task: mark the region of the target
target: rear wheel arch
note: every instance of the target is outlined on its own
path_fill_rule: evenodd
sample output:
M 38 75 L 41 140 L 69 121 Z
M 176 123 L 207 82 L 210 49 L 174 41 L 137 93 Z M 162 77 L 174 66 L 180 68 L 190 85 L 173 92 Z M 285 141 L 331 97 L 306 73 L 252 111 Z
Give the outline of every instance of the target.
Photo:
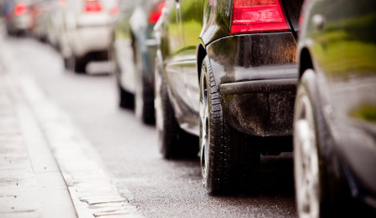
M 205 58 L 207 54 L 206 49 L 205 49 L 203 44 L 201 43 L 200 43 L 197 48 L 197 66 L 198 78 L 197 78 L 199 82 L 200 82 L 202 67 L 201 67 Z
M 308 69 L 312 69 L 314 70 L 312 59 L 309 51 L 308 48 L 303 48 L 301 51 L 299 59 L 299 78 L 300 80 L 304 72 Z

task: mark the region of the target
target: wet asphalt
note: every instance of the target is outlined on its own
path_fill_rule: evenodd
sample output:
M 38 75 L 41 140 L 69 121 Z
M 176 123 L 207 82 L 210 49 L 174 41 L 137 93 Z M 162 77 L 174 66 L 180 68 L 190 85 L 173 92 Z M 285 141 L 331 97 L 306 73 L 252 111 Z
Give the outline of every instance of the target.
M 58 52 L 48 45 L 28 37 L 9 38 L 2 35 L 0 42 L 11 48 L 11 55 L 18 58 L 20 64 L 35 80 L 50 100 L 56 103 L 69 114 L 78 127 L 99 153 L 113 181 L 121 195 L 140 210 L 145 217 L 262 217 L 296 217 L 291 153 L 284 153 L 280 156 L 262 157 L 260 185 L 257 195 L 243 195 L 214 197 L 208 195 L 202 185 L 199 162 L 198 158 L 191 160 L 164 160 L 159 153 L 157 145 L 157 135 L 154 126 L 144 125 L 135 118 L 133 111 L 119 109 L 114 75 L 110 74 L 110 65 L 106 63 L 93 63 L 89 65 L 89 75 L 78 75 L 64 69 L 62 60 Z

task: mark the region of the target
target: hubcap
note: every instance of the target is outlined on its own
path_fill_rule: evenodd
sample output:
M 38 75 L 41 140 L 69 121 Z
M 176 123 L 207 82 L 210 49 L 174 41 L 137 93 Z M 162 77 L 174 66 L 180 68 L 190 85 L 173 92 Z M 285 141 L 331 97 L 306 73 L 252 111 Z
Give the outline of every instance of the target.
M 319 194 L 319 172 L 318 157 L 317 142 L 315 132 L 315 126 L 312 106 L 307 95 L 303 95 L 299 97 L 296 107 L 298 108 L 295 112 L 294 141 L 294 161 L 295 177 L 296 195 L 299 217 L 306 218 L 318 218 L 319 216 L 320 203 Z
M 209 159 L 209 113 L 208 98 L 207 94 L 208 91 L 206 83 L 206 79 L 205 75 L 201 77 L 200 86 L 200 119 L 200 156 L 202 173 L 204 184 L 205 185 L 206 180 L 208 171 Z

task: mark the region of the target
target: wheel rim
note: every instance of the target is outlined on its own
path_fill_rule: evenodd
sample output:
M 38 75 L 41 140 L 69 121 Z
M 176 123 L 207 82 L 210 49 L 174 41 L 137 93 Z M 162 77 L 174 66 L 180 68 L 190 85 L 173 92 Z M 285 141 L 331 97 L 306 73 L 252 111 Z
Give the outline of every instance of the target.
M 206 185 L 208 171 L 209 161 L 209 116 L 208 95 L 208 91 L 206 83 L 206 78 L 204 75 L 201 79 L 200 84 L 200 117 L 200 156 L 202 173 L 204 185 Z
M 319 216 L 320 204 L 319 189 L 319 175 L 318 154 L 314 120 L 313 109 L 308 96 L 303 95 L 299 97 L 296 107 L 297 107 L 295 114 L 294 137 L 294 158 L 295 180 L 297 205 L 299 217 L 306 218 L 318 218 Z

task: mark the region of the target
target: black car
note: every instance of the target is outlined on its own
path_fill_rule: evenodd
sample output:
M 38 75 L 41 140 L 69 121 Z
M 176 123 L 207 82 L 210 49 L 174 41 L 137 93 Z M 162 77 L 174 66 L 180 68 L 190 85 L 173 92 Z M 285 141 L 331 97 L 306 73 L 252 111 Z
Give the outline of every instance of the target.
M 291 143 L 283 143 L 291 140 L 294 101 L 296 92 L 297 72 L 296 56 L 298 23 L 302 0 L 268 0 L 256 1 L 234 0 L 201 1 L 193 0 L 167 0 L 165 9 L 155 28 L 158 33 L 159 45 L 156 62 L 156 101 L 156 118 L 162 154 L 166 158 L 196 155 L 200 148 L 203 181 L 209 193 L 218 194 L 239 189 L 252 191 L 256 187 L 259 169 L 260 154 L 277 154 L 283 151 L 291 151 Z M 189 140 L 191 135 L 197 135 L 201 139 L 199 144 Z
M 376 217 L 375 211 L 376 205 L 376 1 L 362 0 L 311 0 L 305 2 L 302 13 L 298 52 L 299 62 L 299 83 L 295 105 L 294 126 L 294 157 L 297 209 L 300 217 L 351 217 L 350 213 L 355 212 L 355 217 Z M 345 213 L 339 216 L 339 212 Z

